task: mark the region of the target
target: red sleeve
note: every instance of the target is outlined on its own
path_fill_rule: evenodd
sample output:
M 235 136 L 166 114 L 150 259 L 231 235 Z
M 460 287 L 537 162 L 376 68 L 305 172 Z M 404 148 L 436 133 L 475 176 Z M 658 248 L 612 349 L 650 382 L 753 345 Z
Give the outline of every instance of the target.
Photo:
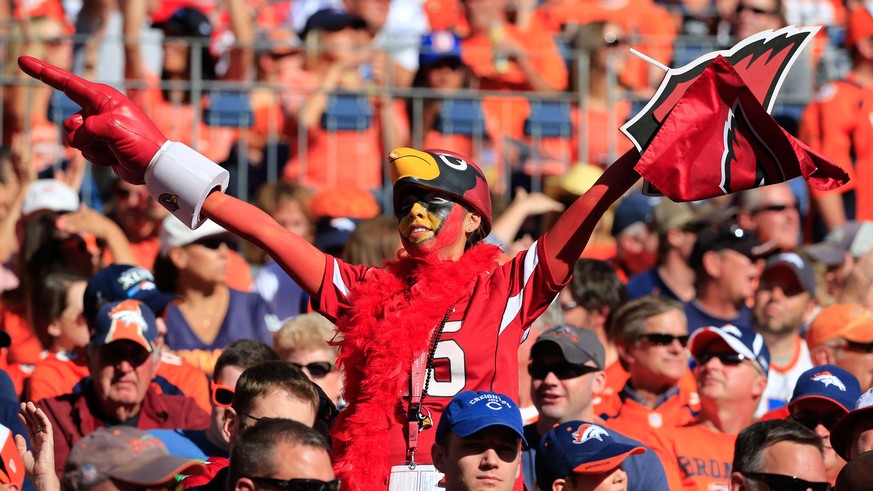
M 348 296 L 353 285 L 362 279 L 371 267 L 360 265 L 356 266 L 350 265 L 335 257 L 325 255 L 324 276 L 321 289 L 312 299 L 312 304 L 318 312 L 334 323 L 343 313 L 351 307 Z

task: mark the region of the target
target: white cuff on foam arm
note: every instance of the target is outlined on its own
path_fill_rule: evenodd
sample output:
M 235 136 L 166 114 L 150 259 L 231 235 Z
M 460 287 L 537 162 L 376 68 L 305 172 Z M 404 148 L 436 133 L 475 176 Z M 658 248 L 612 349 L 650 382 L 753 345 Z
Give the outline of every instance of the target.
M 166 141 L 151 160 L 145 174 L 146 187 L 150 195 L 192 230 L 198 228 L 204 220 L 200 215 L 203 203 L 212 190 L 219 187 L 222 192 L 227 188 L 229 180 L 229 172 L 183 143 Z

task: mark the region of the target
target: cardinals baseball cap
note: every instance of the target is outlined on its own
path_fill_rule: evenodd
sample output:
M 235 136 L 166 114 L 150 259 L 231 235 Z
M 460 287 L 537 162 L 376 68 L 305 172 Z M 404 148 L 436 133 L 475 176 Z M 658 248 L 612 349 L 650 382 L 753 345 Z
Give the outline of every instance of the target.
M 594 474 L 608 471 L 618 466 L 629 456 L 645 453 L 647 449 L 639 444 L 621 443 L 615 440 L 608 429 L 597 424 L 580 421 L 570 421 L 555 426 L 542 438 L 536 457 L 536 471 L 537 483 L 540 489 L 552 489 L 553 482 L 557 479 L 566 477 L 573 473 L 582 474 Z
M 60 181 L 53 179 L 41 179 L 33 182 L 28 189 L 21 206 L 21 215 L 26 217 L 36 212 L 45 210 L 59 212 L 71 212 L 75 211 L 79 208 L 80 202 L 78 195 L 71 187 Z
M 163 221 L 159 235 L 159 239 L 161 244 L 160 255 L 166 255 L 172 247 L 180 247 L 191 244 L 199 240 L 210 237 L 226 236 L 230 236 L 228 231 L 216 223 L 210 220 L 206 220 L 196 230 L 192 230 L 177 218 L 172 215 L 168 215 Z
M 15 484 L 20 490 L 24 481 L 25 473 L 24 464 L 16 446 L 13 435 L 10 429 L 4 425 L 0 425 L 0 461 L 0 483 L 5 484 Z
M 830 441 L 833 449 L 845 460 L 850 460 L 848 453 L 855 427 L 860 423 L 869 421 L 873 415 L 873 388 L 870 388 L 859 397 L 855 403 L 852 410 L 836 421 L 830 431 Z
M 793 252 L 777 254 L 768 258 L 762 276 L 762 280 L 765 279 L 781 270 L 787 270 L 794 276 L 801 287 L 813 297 L 816 295 L 816 285 L 815 274 L 811 264 L 798 254 Z M 786 290 L 785 286 L 782 290 Z
M 729 324 L 721 327 L 707 326 L 697 330 L 690 336 L 688 348 L 692 356 L 698 361 L 705 355 L 712 344 L 719 340 L 724 341 L 733 351 L 754 362 L 762 371 L 765 375 L 769 373 L 770 359 L 770 354 L 762 336 L 758 333 Z
M 858 304 L 837 304 L 823 308 L 812 321 L 806 335 L 807 345 L 812 349 L 830 340 L 841 338 L 851 342 L 864 344 L 873 342 L 873 311 Z
M 83 315 L 90 322 L 97 313 L 100 307 L 110 302 L 132 299 L 140 300 L 149 307 L 153 313 L 158 314 L 164 311 L 168 303 L 178 298 L 176 295 L 162 292 L 157 289 L 153 275 L 150 271 L 138 266 L 114 264 L 99 271 L 89 279 L 84 295 L 83 304 Z
M 108 303 L 101 307 L 90 324 L 91 330 L 91 344 L 99 347 L 116 341 L 125 340 L 136 342 L 148 351 L 152 352 L 157 333 L 154 313 L 142 302 L 131 298 L 122 301 Z
M 126 426 L 101 427 L 81 439 L 74 445 L 65 464 L 63 477 L 64 489 L 81 490 L 89 489 L 106 480 L 113 479 L 138 487 L 155 486 L 166 483 L 180 474 L 197 476 L 203 473 L 205 464 L 200 462 L 171 456 L 161 440 L 142 430 Z
M 605 351 L 602 344 L 593 331 L 567 324 L 562 324 L 543 332 L 536 340 L 531 349 L 531 359 L 536 358 L 545 346 L 552 344 L 558 347 L 566 361 L 573 364 L 582 365 L 591 360 L 599 370 L 603 370 L 605 366 Z
M 798 377 L 789 406 L 794 406 L 798 401 L 813 399 L 825 400 L 836 404 L 846 412 L 850 411 L 861 394 L 861 387 L 856 377 L 842 368 L 829 364 L 814 367 L 804 372 Z
M 811 245 L 805 248 L 806 253 L 813 259 L 828 266 L 837 266 L 844 262 L 846 252 L 857 258 L 862 257 L 873 249 L 873 222 L 867 221 L 856 222 L 850 221 L 833 229 L 822 242 Z
M 483 429 L 494 426 L 501 426 L 506 427 L 514 431 L 526 445 L 527 443 L 524 437 L 523 424 L 519 408 L 508 396 L 488 391 L 463 391 L 455 396 L 448 404 L 441 417 L 435 435 L 438 442 L 444 438 L 450 431 L 461 437 L 467 437 Z

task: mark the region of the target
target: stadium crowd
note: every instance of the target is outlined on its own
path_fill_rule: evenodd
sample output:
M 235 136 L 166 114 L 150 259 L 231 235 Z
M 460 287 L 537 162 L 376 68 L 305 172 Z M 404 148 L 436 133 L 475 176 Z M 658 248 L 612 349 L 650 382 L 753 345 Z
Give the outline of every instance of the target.
M 790 490 L 868 490 L 873 452 L 873 193 L 864 192 L 873 176 L 873 6 L 853 0 L 543 0 L 120 0 L 6 2 L 0 10 L 4 51 L 0 188 L 0 489 L 60 490 L 222 489 L 303 491 L 358 490 Z M 772 114 L 786 130 L 849 172 L 850 184 L 824 193 L 798 179 L 686 204 L 644 195 L 623 154 L 633 146 L 619 129 L 655 93 L 664 71 L 628 52 L 629 46 L 672 68 L 765 30 L 821 25 L 783 83 Z M 14 63 L 22 54 L 114 86 L 130 99 L 163 140 L 185 143 L 230 173 L 230 187 L 205 199 L 203 223 L 193 229 L 174 212 L 185 198 L 150 195 L 133 159 L 115 152 L 112 170 L 71 137 L 79 97 L 36 83 Z M 438 175 L 421 175 L 415 160 L 431 161 Z

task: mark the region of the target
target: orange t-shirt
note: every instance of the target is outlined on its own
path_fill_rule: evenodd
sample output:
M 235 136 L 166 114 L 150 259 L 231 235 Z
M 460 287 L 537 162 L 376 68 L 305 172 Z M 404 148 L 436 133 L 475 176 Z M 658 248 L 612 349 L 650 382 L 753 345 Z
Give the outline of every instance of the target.
M 26 398 L 35 402 L 45 399 L 71 393 L 76 384 L 83 378 L 89 376 L 89 370 L 86 356 L 82 353 L 73 353 L 60 352 L 56 353 L 49 353 L 46 358 L 37 364 L 29 380 Z
M 203 370 L 186 362 L 179 356 L 170 352 L 162 351 L 161 358 L 157 371 L 157 375 L 162 377 L 182 391 L 184 395 L 193 399 L 205 412 L 210 413 L 212 409 L 208 380 Z
M 632 142 L 620 131 L 619 127 L 626 122 L 629 117 L 631 108 L 629 100 L 620 100 L 609 110 L 589 107 L 583 114 L 575 105 L 572 111 L 575 132 L 573 131 L 571 141 L 571 149 L 574 162 L 583 161 L 604 168 L 611 164 L 613 160 L 609 158 L 610 146 L 614 144 L 615 158 L 619 157 L 632 147 Z M 579 154 L 579 138 L 584 124 L 587 141 L 587 155 L 583 159 Z
M 736 433 L 725 433 L 710 429 L 699 424 L 677 428 L 672 428 L 668 431 L 659 431 L 650 447 L 660 457 L 671 490 L 690 490 L 707 491 L 714 489 L 727 489 L 730 478 L 736 437 Z
M 35 365 L 41 361 L 42 346 L 25 317 L 23 313 L 13 309 L 0 302 L 0 330 L 6 331 L 11 338 L 11 344 L 8 349 L 8 360 L 9 364 L 20 364 Z

